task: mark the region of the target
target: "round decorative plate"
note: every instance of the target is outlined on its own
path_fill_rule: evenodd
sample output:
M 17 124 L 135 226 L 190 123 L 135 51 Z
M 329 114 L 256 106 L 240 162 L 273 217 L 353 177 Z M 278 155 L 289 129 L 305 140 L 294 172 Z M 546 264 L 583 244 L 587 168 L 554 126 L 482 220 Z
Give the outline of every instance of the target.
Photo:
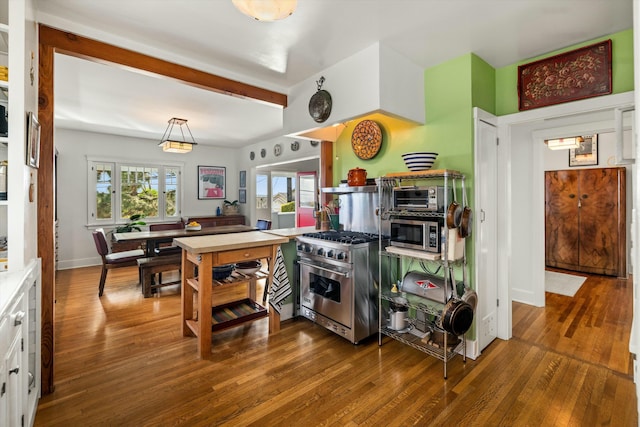
M 298 150 L 300 147 L 300 145 L 298 141 L 293 141 L 295 142 L 291 143 L 291 150 L 294 151 L 298 151 Z
M 265 158 L 266 156 L 266 149 L 262 148 L 264 149 L 261 149 L 260 154 L 262 158 Z
M 250 160 L 254 160 L 255 158 L 255 154 L 252 150 L 250 153 Z
M 274 147 L 274 155 L 276 156 L 280 156 L 282 152 L 282 146 L 280 144 L 276 144 Z
M 370 159 L 376 156 L 381 147 L 382 139 L 381 129 L 377 123 L 371 120 L 364 120 L 356 125 L 351 137 L 352 148 L 357 157 L 364 160 Z

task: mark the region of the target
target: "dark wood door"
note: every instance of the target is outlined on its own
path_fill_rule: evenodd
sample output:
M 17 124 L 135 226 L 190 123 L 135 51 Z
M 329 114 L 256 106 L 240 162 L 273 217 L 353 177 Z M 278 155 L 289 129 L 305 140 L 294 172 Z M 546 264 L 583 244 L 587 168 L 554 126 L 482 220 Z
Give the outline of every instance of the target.
M 578 171 L 572 170 L 564 170 L 560 171 L 549 171 L 545 173 L 545 235 L 546 249 L 545 256 L 547 265 L 553 267 L 573 269 L 579 266 L 579 260 L 578 195 Z
M 624 168 L 603 168 L 593 169 L 550 171 L 545 173 L 545 236 L 546 247 L 545 258 L 547 266 L 592 273 L 619 276 L 626 275 L 626 176 Z
M 627 241 L 624 236 L 626 230 L 618 225 L 624 224 L 625 212 L 625 168 L 606 168 L 604 169 L 590 169 L 581 171 L 578 184 L 580 213 L 579 218 L 580 240 L 580 264 L 585 271 L 611 275 L 624 275 L 619 271 L 625 258 L 626 246 L 621 244 Z

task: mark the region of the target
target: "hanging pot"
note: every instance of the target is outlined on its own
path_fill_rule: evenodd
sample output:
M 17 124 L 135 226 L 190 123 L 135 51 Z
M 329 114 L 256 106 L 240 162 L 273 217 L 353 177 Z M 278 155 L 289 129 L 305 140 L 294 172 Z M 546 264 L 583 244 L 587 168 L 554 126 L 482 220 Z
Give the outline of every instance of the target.
M 332 102 L 331 95 L 325 90 L 320 89 L 326 78 L 322 77 L 317 82 L 317 91 L 311 98 L 309 102 L 309 112 L 314 121 L 320 123 L 325 122 L 330 115 L 332 107 Z
M 443 310 L 440 320 L 440 327 L 446 331 L 458 336 L 462 335 L 470 328 L 473 321 L 473 310 L 469 303 L 462 300 L 453 298 L 448 301 Z

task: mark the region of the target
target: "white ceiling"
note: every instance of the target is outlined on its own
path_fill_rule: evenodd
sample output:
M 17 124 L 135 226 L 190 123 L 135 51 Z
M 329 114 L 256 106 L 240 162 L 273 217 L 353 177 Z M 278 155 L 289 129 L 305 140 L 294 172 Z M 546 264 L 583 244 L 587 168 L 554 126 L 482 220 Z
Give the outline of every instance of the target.
M 254 21 L 238 12 L 228 0 L 36 0 L 38 22 L 253 85 L 284 93 L 298 83 L 310 78 L 317 79 L 321 71 L 378 41 L 406 56 L 425 69 L 473 51 L 496 69 L 567 46 L 623 30 L 632 28 L 632 0 L 300 0 L 296 12 L 286 20 L 269 23 Z M 185 118 L 198 143 L 237 147 L 280 136 L 283 116 L 281 108 L 197 89 L 174 82 L 57 54 L 55 74 L 56 126 L 140 137 L 159 140 L 165 129 L 167 120 L 172 117 Z

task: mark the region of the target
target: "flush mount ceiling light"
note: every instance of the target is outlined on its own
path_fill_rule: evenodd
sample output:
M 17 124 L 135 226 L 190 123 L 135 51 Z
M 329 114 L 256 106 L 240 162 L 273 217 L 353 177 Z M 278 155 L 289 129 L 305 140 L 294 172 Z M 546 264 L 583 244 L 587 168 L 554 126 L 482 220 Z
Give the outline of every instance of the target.
M 552 150 L 571 149 L 576 149 L 580 147 L 580 144 L 585 140 L 580 136 L 575 136 L 577 137 L 563 138 L 545 140 L 545 144 L 547 144 L 548 148 Z
M 244 14 L 256 20 L 261 21 L 269 22 L 283 19 L 289 16 L 295 11 L 297 4 L 297 0 L 232 0 L 233 5 Z
M 186 119 L 172 118 L 167 122 L 169 123 L 162 138 L 160 143 L 158 145 L 162 147 L 164 152 L 179 153 L 186 153 L 191 152 L 194 145 L 197 145 L 189 128 Z M 178 125 L 182 137 L 181 141 L 171 138 L 171 134 L 175 125 Z M 186 129 L 191 139 L 191 143 L 185 139 L 185 134 L 183 128 L 183 124 Z

